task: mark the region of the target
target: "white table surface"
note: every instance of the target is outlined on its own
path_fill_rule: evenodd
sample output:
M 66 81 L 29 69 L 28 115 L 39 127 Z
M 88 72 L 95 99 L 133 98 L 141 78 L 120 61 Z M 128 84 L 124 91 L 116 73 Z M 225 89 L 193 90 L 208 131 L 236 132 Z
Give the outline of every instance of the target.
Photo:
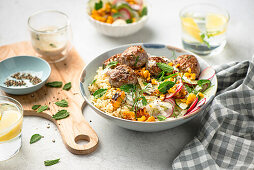
M 25 117 L 23 129 L 23 145 L 19 153 L 11 159 L 0 163 L 0 170 L 29 169 L 37 170 L 42 169 L 115 169 L 170 169 L 173 161 L 187 143 L 192 140 L 197 133 L 201 116 L 179 127 L 161 132 L 151 133 L 145 133 L 130 131 L 116 126 L 97 115 L 91 108 L 86 107 L 84 111 L 84 115 L 94 129 L 97 133 L 100 141 L 98 149 L 93 154 L 80 156 L 74 155 L 67 151 L 55 126 L 50 122 L 44 119 L 35 117 Z M 86 17 L 85 10 L 86 0 L 0 0 L 0 45 L 6 44 L 29 39 L 29 35 L 26 28 L 27 19 L 33 12 L 43 9 L 56 9 L 67 13 L 70 17 L 72 25 L 74 40 L 74 45 L 86 63 L 90 61 L 99 54 L 113 47 L 129 43 L 137 42 L 156 43 L 163 43 L 181 47 L 180 32 L 180 27 L 178 14 L 180 9 L 189 4 L 197 1 L 181 0 L 150 0 L 152 7 L 151 16 L 147 24 L 143 30 L 129 37 L 123 38 L 112 38 L 101 35 L 90 25 Z M 232 61 L 251 60 L 251 57 L 254 53 L 254 40 L 253 36 L 254 24 L 254 1 L 250 0 L 214 0 L 213 3 L 226 8 L 230 14 L 230 21 L 228 31 L 227 44 L 224 51 L 220 55 L 203 58 L 212 65 L 226 63 Z M 56 158 L 61 158 L 60 163 L 50 167 L 45 167 L 42 161 Z M 45 137 L 38 142 L 31 145 L 29 143 L 30 137 L 35 133 L 39 133 Z M 47 128 L 49 122 L 51 128 Z M 51 142 L 54 138 L 55 143 Z

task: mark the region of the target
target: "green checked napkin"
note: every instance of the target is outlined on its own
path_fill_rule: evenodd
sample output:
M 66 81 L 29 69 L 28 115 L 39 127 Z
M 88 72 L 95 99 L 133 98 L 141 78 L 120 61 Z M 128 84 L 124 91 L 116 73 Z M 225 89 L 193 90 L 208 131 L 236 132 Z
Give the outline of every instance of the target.
M 172 166 L 174 170 L 197 169 L 210 169 L 214 170 L 219 169 L 254 169 L 254 66 L 252 61 L 245 61 L 243 62 L 236 62 L 229 64 L 219 66 L 215 68 L 218 81 L 218 92 L 211 105 L 203 112 L 204 116 L 201 122 L 201 127 L 200 131 L 193 141 L 186 145 L 184 149 L 174 161 Z

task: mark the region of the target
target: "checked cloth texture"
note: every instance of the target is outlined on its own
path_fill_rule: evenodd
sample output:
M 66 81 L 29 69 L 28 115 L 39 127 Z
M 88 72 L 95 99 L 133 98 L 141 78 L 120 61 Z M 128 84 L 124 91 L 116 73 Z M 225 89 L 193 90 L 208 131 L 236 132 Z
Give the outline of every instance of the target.
M 204 116 L 201 121 L 201 128 L 197 137 L 184 147 L 183 151 L 180 154 L 174 161 L 172 167 L 174 170 L 201 169 L 210 169 L 214 170 L 221 169 L 228 169 L 245 170 L 250 169 L 254 170 L 254 66 L 252 61 L 245 61 L 243 62 L 236 62 L 215 67 L 216 73 L 218 80 L 218 91 L 211 105 L 203 112 Z

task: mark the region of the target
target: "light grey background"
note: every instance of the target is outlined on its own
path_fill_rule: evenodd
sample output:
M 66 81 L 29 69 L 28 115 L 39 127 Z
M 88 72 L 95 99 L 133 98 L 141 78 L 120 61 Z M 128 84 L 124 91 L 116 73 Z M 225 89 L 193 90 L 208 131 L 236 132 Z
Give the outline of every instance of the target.
M 21 151 L 12 159 L 0 163 L 0 170 L 29 169 L 73 169 L 71 170 L 81 169 L 169 169 L 174 159 L 188 142 L 191 141 L 197 132 L 199 125 L 200 117 L 176 128 L 161 132 L 153 133 L 143 133 L 126 130 L 111 124 L 98 115 L 87 106 L 84 111 L 84 115 L 88 121 L 92 119 L 91 125 L 98 134 L 100 141 L 98 149 L 93 153 L 89 155 L 79 156 L 69 153 L 64 146 L 60 136 L 54 125 L 50 122 L 41 118 L 29 117 L 24 117 L 23 140 L 23 145 Z M 150 0 L 152 8 L 151 15 L 147 24 L 141 31 L 131 36 L 124 38 L 112 38 L 101 35 L 90 25 L 86 17 L 85 10 L 86 0 L 0 0 L 0 45 L 6 44 L 29 39 L 26 23 L 29 15 L 38 10 L 45 9 L 55 9 L 60 10 L 68 14 L 71 20 L 74 40 L 74 45 L 86 63 L 90 61 L 99 54 L 111 48 L 128 43 L 138 42 L 163 43 L 176 46 L 181 47 L 180 33 L 181 33 L 179 17 L 178 14 L 181 8 L 189 4 L 200 1 L 178 0 Z M 227 39 L 228 43 L 225 49 L 220 55 L 203 58 L 212 65 L 226 63 L 232 61 L 251 60 L 251 57 L 254 53 L 254 40 L 253 35 L 254 25 L 253 21 L 254 15 L 254 1 L 250 0 L 214 0 L 213 3 L 225 8 L 230 12 L 230 20 Z M 42 161 L 56 158 L 61 158 L 60 164 L 49 167 L 45 167 Z M 35 133 L 39 133 L 45 137 L 38 142 L 31 145 L 29 143 L 30 137 Z M 51 128 L 47 128 L 49 122 Z M 55 144 L 51 141 L 55 139 Z

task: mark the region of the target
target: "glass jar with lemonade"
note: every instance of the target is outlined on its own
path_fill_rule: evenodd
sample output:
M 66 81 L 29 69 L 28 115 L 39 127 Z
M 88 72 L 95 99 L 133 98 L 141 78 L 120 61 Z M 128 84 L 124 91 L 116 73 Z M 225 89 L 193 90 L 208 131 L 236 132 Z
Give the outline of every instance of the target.
M 23 109 L 20 103 L 14 99 L 4 96 L 0 96 L 0 161 L 6 160 L 10 158 L 18 152 L 21 146 L 21 134 L 22 130 L 23 114 Z
M 215 55 L 219 53 L 223 50 L 226 43 L 226 32 L 229 19 L 229 14 L 224 10 L 216 6 L 210 4 L 201 3 L 197 4 L 194 4 L 184 8 L 180 11 L 180 16 L 182 28 L 182 41 L 184 48 L 198 54 L 203 55 Z

